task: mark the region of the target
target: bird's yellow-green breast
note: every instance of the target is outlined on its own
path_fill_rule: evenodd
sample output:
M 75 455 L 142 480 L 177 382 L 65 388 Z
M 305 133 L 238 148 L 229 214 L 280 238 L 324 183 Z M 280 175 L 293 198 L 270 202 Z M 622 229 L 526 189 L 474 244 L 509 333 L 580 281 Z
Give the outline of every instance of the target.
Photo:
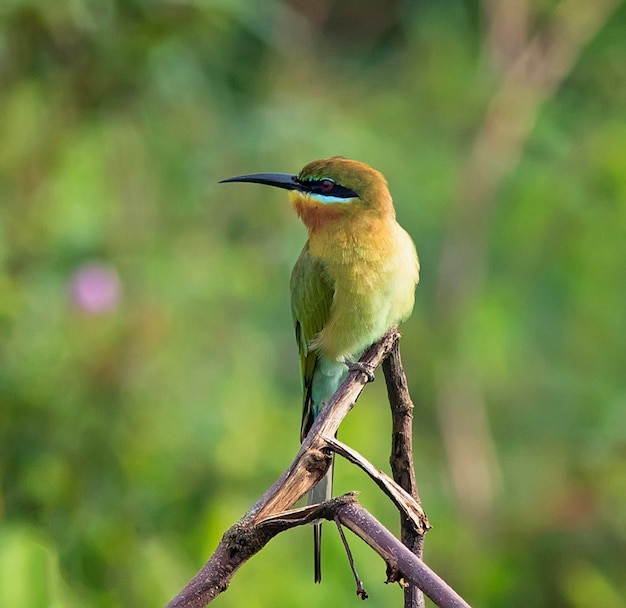
M 386 180 L 379 172 L 360 162 L 335 157 L 307 164 L 297 177 L 301 180 L 331 181 L 354 192 L 357 196 L 338 202 L 324 202 L 324 195 L 293 190 L 289 192 L 291 202 L 308 229 L 309 239 L 294 270 L 292 285 L 308 272 L 321 272 L 332 287 L 333 293 L 327 318 L 309 344 L 309 349 L 321 351 L 331 359 L 354 358 L 389 329 L 409 316 L 413 307 L 415 286 L 418 280 L 419 265 L 414 245 L 408 234 L 398 225 Z M 295 306 L 306 317 L 308 308 L 314 307 L 314 303 L 306 298 Z

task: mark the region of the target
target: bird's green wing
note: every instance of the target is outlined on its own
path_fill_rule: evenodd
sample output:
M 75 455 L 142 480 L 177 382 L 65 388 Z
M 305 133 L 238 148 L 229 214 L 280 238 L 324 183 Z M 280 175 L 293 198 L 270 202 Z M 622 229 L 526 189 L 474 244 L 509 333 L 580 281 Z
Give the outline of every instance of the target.
M 301 441 L 305 438 L 313 422 L 316 413 L 313 408 L 312 395 L 312 382 L 318 357 L 317 353 L 309 351 L 309 344 L 323 328 L 329 316 L 334 292 L 334 286 L 325 271 L 324 265 L 318 260 L 312 257 L 307 243 L 304 248 L 292 271 L 290 287 L 291 295 L 291 309 L 300 356 L 302 380 L 303 384 L 303 408 L 301 432 Z

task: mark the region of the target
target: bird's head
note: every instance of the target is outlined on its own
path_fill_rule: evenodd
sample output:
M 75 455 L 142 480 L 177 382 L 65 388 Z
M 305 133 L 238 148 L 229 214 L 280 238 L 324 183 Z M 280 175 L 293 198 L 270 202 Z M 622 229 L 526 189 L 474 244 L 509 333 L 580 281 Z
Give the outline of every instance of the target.
M 384 176 L 380 173 L 364 163 L 337 156 L 310 162 L 296 175 L 289 174 L 263 173 L 238 176 L 219 182 L 249 182 L 273 186 L 289 190 L 289 197 L 296 211 L 311 231 L 341 220 L 355 220 L 359 217 L 368 216 L 386 217 L 394 215 L 392 200 Z

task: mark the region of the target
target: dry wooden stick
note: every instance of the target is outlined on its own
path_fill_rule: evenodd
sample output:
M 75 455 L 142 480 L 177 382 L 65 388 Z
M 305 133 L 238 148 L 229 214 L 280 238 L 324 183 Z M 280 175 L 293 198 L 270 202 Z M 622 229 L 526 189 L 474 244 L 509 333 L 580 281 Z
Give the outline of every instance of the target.
M 355 368 L 342 384 L 326 407 L 322 409 L 311 428 L 292 464 L 252 508 L 244 519 L 249 519 L 253 523 L 261 520 L 270 514 L 287 510 L 319 481 L 327 471 L 330 461 L 324 437 L 331 437 L 335 435 L 340 424 L 352 408 L 369 379 L 366 373 Z M 368 349 L 360 360 L 368 369 L 376 369 L 389 354 L 401 336 L 394 327 L 378 342 Z
M 391 353 L 382 363 L 392 416 L 392 445 L 390 464 L 394 480 L 412 497 L 421 509 L 421 505 L 414 470 L 412 436 L 412 427 L 414 406 L 409 393 L 407 380 L 402 365 L 398 340 L 394 345 Z M 400 514 L 402 543 L 419 558 L 423 558 L 423 545 L 425 532 L 430 528 L 425 514 L 423 514 L 423 525 L 418 526 L 401 510 Z M 419 588 L 410 584 L 404 590 L 404 608 L 424 608 L 424 597 Z
M 426 515 L 418 501 L 413 497 L 396 482 L 382 471 L 378 469 L 360 454 L 350 447 L 334 438 L 324 438 L 330 449 L 362 469 L 395 504 L 404 520 L 409 520 L 411 529 L 416 530 L 423 535 L 430 527 Z
M 323 503 L 274 515 L 266 519 L 261 525 L 272 525 L 286 528 L 311 522 L 317 518 L 333 519 L 348 528 L 363 540 L 383 558 L 387 565 L 387 583 L 404 580 L 421 589 L 439 608 L 471 608 L 469 604 L 462 598 L 442 579 L 397 539 L 372 515 L 358 503 L 353 492 Z
M 352 407 L 368 380 L 366 373 L 354 369 L 329 403 L 321 412 L 291 465 L 240 521 L 226 531 L 215 552 L 187 586 L 168 604 L 168 608 L 203 608 L 219 594 L 227 589 L 233 576 L 240 566 L 264 547 L 270 539 L 279 533 L 295 526 L 307 524 L 321 518 L 338 521 L 356 533 L 381 555 L 387 564 L 388 582 L 405 580 L 419 587 L 441 608 L 469 608 L 468 604 L 365 510 L 350 495 L 299 509 L 287 510 L 324 475 L 330 461 L 329 452 L 333 449 L 340 453 L 343 445 L 326 437 L 333 437 L 340 423 Z M 379 471 L 374 477 L 378 479 L 408 520 L 423 532 L 429 526 L 417 502 Z M 367 351 L 360 361 L 372 369 L 378 367 L 394 348 L 400 336 L 394 328 Z M 375 470 L 373 466 L 345 445 L 344 453 L 349 454 L 362 468 Z
M 361 538 L 381 556 L 388 565 L 388 582 L 394 582 L 403 579 L 420 589 L 440 608 L 470 608 L 469 604 L 412 552 L 400 542 L 377 520 L 353 498 L 344 502 L 336 509 L 337 517 L 341 523 Z
M 168 608 L 202 608 L 227 588 L 234 574 L 241 565 L 264 547 L 270 539 L 284 529 L 270 525 L 259 526 L 260 522 L 272 515 L 286 511 L 321 479 L 329 466 L 330 458 L 324 450 L 326 443 L 323 436 L 334 436 L 341 422 L 353 406 L 369 379 L 364 372 L 353 370 L 348 376 L 329 403 L 320 413 L 291 465 L 263 495 L 244 517 L 226 532 L 213 555 L 184 589 L 168 604 Z M 399 336 L 394 327 L 382 339 L 367 350 L 360 361 L 374 369 L 379 366 L 392 349 Z

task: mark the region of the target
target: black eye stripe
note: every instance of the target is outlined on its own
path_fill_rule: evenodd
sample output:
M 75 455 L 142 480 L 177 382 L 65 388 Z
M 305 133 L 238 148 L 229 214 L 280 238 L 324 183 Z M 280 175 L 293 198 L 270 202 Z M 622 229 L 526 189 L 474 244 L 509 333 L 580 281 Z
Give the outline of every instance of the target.
M 322 195 L 348 199 L 351 198 L 358 198 L 358 194 L 352 190 L 338 184 L 329 178 L 315 179 L 305 179 L 297 178 L 296 181 L 301 186 L 303 191 Z

